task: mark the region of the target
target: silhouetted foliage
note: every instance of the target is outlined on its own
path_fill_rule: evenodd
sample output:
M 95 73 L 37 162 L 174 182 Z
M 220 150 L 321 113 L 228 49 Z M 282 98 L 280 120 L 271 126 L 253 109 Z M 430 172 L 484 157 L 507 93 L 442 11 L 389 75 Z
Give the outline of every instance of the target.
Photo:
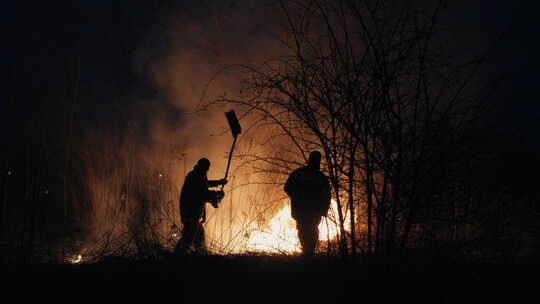
M 477 149 L 485 142 L 485 134 L 481 134 L 481 123 L 489 114 L 485 106 L 497 77 L 485 79 L 480 72 L 490 51 L 483 49 L 470 56 L 455 56 L 448 44 L 449 31 L 439 22 L 446 7 L 445 0 L 422 5 L 409 1 L 279 1 L 285 32 L 279 38 L 287 51 L 281 56 L 254 66 L 240 66 L 248 75 L 245 79 L 246 88 L 241 98 L 224 97 L 214 102 L 240 105 L 260 128 L 256 131 L 272 129 L 262 143 L 267 145 L 266 153 L 249 159 L 261 162 L 261 170 L 281 174 L 306 157 L 308 151 L 318 149 L 324 152 L 326 163 L 325 171 L 332 180 L 334 196 L 339 206 L 338 224 L 341 228 L 341 251 L 381 252 L 390 254 L 411 248 L 434 247 L 444 243 L 464 244 L 483 238 L 493 237 L 510 215 L 502 205 L 501 188 L 510 187 L 509 172 L 496 171 L 506 177 L 494 180 L 496 185 L 489 186 L 489 176 L 477 176 L 471 181 L 471 175 L 492 163 L 501 163 L 502 154 Z M 353 229 L 348 233 L 344 228 L 346 212 Z

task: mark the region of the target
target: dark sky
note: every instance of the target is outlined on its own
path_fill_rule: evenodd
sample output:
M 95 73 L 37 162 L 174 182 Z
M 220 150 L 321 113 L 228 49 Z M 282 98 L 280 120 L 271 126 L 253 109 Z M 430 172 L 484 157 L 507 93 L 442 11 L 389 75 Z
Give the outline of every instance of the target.
M 540 27 L 536 14 L 538 7 L 537 1 L 512 1 L 496 0 L 492 1 L 449 1 L 452 5 L 450 9 L 449 21 L 456 29 L 457 40 L 456 48 L 465 49 L 470 46 L 489 50 L 489 54 L 484 71 L 485 78 L 502 76 L 502 80 L 487 101 L 490 109 L 497 114 L 492 126 L 499 129 L 495 132 L 506 132 L 522 136 L 532 144 L 539 144 L 538 122 L 540 118 L 540 107 L 536 85 L 537 72 L 539 67 L 539 60 L 540 44 L 537 38 Z
M 107 1 L 12 1 L 8 4 L 3 4 L 3 18 L 8 34 L 2 48 L 2 59 L 5 73 L 8 78 L 8 98 L 4 98 L 3 116 L 4 126 L 10 125 L 24 113 L 32 109 L 39 112 L 41 108 L 36 106 L 34 100 L 54 106 L 58 96 L 66 93 L 65 88 L 76 62 L 80 59 L 81 120 L 107 120 L 112 99 L 120 107 L 127 107 L 138 98 L 147 98 L 160 95 L 148 81 L 144 66 L 134 64 L 134 51 L 141 48 L 142 43 L 151 50 L 150 56 L 159 56 L 161 51 L 168 47 L 167 41 L 159 30 L 164 17 L 175 11 L 189 10 L 201 19 L 212 18 L 209 8 L 214 1 L 129 1 L 125 0 Z M 537 5 L 535 0 L 525 1 L 494 0 L 490 1 L 455 1 L 449 17 L 463 35 L 461 44 L 486 44 L 502 32 L 506 33 L 494 48 L 491 69 L 494 73 L 504 73 L 505 80 L 494 98 L 500 124 L 504 128 L 511 128 L 524 135 L 532 142 L 538 142 L 538 122 L 540 115 L 537 80 L 539 46 L 538 37 Z M 225 1 L 232 7 L 242 5 L 242 1 Z M 12 104 L 5 107 L 6 100 Z
M 538 125 L 540 118 L 540 105 L 538 97 L 537 84 L 538 76 L 540 44 L 538 40 L 539 23 L 537 15 L 538 5 L 536 1 L 477 1 L 486 2 L 490 4 L 478 5 L 470 11 L 470 19 L 478 18 L 480 35 L 484 33 L 491 35 L 494 31 L 504 33 L 500 41 L 496 43 L 493 54 L 494 73 L 504 73 L 504 80 L 501 84 L 502 88 L 495 98 L 499 98 L 503 103 L 501 110 L 501 119 L 507 116 L 507 123 L 523 133 L 529 134 L 537 142 L 539 138 Z

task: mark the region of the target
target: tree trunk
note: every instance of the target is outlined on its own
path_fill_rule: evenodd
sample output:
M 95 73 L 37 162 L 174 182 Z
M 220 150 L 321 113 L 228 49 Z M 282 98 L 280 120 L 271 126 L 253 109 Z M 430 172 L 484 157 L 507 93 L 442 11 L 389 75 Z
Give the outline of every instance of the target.
M 348 201 L 350 214 L 351 234 L 351 252 L 354 256 L 356 253 L 356 249 L 355 226 L 355 222 L 354 199 L 353 194 L 354 186 L 354 182 L 355 160 L 355 149 L 353 145 L 350 151 L 350 156 L 351 158 L 349 168 L 349 172 L 348 176 L 349 178 Z

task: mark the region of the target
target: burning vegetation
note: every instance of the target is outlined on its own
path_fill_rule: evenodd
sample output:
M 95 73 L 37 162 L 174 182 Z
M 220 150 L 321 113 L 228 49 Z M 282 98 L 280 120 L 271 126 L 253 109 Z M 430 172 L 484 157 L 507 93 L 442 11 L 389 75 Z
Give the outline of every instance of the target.
M 247 234 L 248 240 L 242 250 L 248 252 L 286 253 L 299 253 L 301 250 L 299 243 L 297 230 L 295 222 L 291 217 L 291 212 L 290 205 L 287 204 L 282 208 L 261 228 Z M 336 219 L 337 211 L 337 205 L 335 200 L 332 200 L 330 215 L 320 223 L 318 227 L 319 233 L 319 241 L 323 241 L 323 245 L 328 245 L 328 243 L 337 239 L 339 232 Z M 348 224 L 345 230 L 350 231 L 350 227 Z
M 445 0 L 420 5 L 413 1 L 297 1 L 264 5 L 260 1 L 243 2 L 238 7 L 217 1 L 211 18 L 202 20 L 196 4 L 178 9 L 161 8 L 142 36 L 116 49 L 129 50 L 136 67 L 116 95 L 104 89 L 96 93 L 84 72 L 96 68 L 79 55 L 66 58 L 54 95 L 41 99 L 41 91 L 14 96 L 13 105 L 25 98 L 39 100 L 39 106 L 12 140 L 1 168 L 1 242 L 7 246 L 5 261 L 24 260 L 57 261 L 79 264 L 119 256 L 154 258 L 170 254 L 183 234 L 178 201 L 184 178 L 201 156 L 212 160 L 208 179 L 228 178 L 224 197 L 217 209 L 207 205 L 204 223 L 208 252 L 219 255 L 259 253 L 296 255 L 301 251 L 290 205 L 282 187 L 288 174 L 306 163 L 310 151 L 322 151 L 321 171 L 330 178 L 332 202 L 328 216 L 318 225 L 319 253 L 343 256 L 361 254 L 391 256 L 415 250 L 452 246 L 456 253 L 480 258 L 491 254 L 512 263 L 538 254 L 538 190 L 513 166 L 536 171 L 539 163 L 536 155 L 523 159 L 500 149 L 520 145 L 510 135 L 503 146 L 501 137 L 482 127 L 491 119 L 485 109 L 494 83 L 481 72 L 489 51 L 456 53 L 446 29 Z M 242 134 L 227 125 L 222 113 L 233 110 L 244 127 Z M 57 112 L 49 113 L 49 100 L 62 100 Z M 105 78 L 103 87 L 116 82 Z

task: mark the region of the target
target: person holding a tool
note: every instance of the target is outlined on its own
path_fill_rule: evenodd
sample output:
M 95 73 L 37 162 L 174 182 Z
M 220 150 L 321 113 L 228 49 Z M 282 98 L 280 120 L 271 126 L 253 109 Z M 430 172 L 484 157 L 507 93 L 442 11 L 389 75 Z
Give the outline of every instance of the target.
M 228 123 L 234 140 L 229 155 L 224 179 L 212 181 L 207 180 L 207 173 L 210 167 L 210 161 L 205 158 L 201 158 L 197 163 L 193 170 L 187 174 L 181 193 L 180 200 L 180 205 L 181 219 L 183 226 L 183 231 L 182 236 L 175 249 L 176 253 L 185 253 L 194 245 L 196 252 L 206 252 L 204 233 L 204 228 L 201 222 L 205 217 L 205 203 L 210 202 L 214 208 L 218 208 L 219 204 L 224 196 L 223 188 L 227 183 L 227 178 L 234 149 L 238 136 L 241 132 L 241 127 L 233 109 L 225 114 Z M 209 190 L 208 187 L 216 187 L 221 184 L 221 189 L 218 191 Z
M 186 176 L 180 195 L 180 216 L 183 227 L 182 236 L 175 249 L 175 252 L 181 254 L 186 253 L 190 250 L 194 250 L 198 253 L 206 253 L 204 230 L 201 220 L 204 216 L 205 212 L 205 203 L 209 202 L 216 208 L 218 202 L 223 198 L 224 194 L 223 190 L 217 191 L 207 189 L 209 188 L 227 184 L 227 179 L 215 180 L 207 180 L 207 173 L 210 167 L 210 161 L 206 158 L 201 158 L 190 172 Z
M 309 256 L 313 255 L 317 246 L 319 232 L 318 227 L 322 217 L 327 215 L 330 206 L 331 196 L 330 184 L 326 175 L 320 171 L 321 152 L 313 151 L 310 154 L 307 166 L 299 168 L 293 171 L 288 178 L 284 186 L 284 190 L 291 199 L 291 216 L 296 222 L 300 244 L 304 255 Z

